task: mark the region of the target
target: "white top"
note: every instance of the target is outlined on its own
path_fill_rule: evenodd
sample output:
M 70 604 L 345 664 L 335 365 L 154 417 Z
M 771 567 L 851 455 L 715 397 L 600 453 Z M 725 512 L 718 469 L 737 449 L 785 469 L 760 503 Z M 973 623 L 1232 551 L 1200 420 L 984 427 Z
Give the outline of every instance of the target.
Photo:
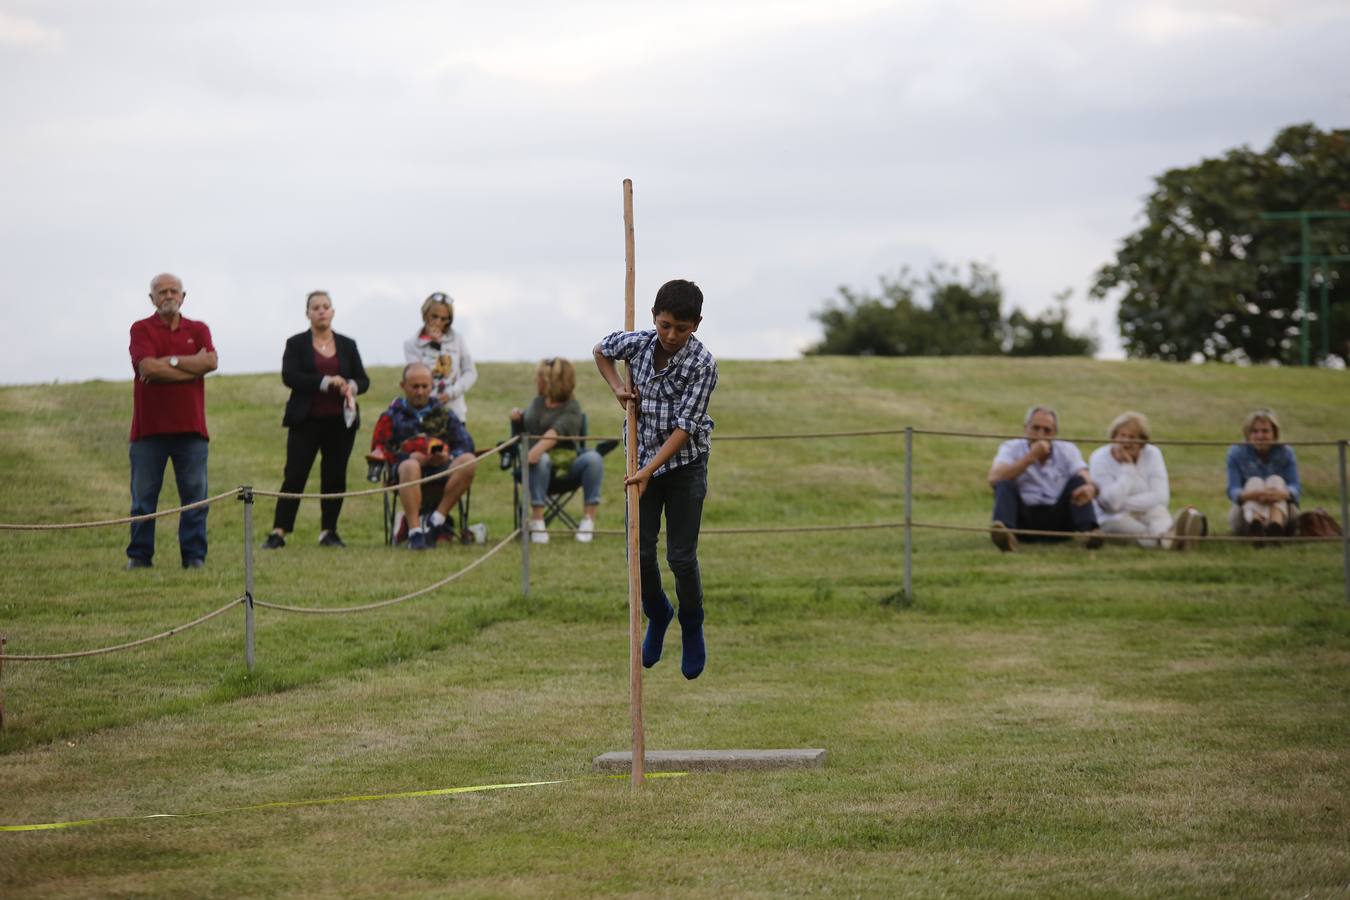
M 474 364 L 461 335 L 451 328 L 437 341 L 433 341 L 420 331 L 404 343 L 405 362 L 422 362 L 431 370 L 433 381 L 433 393 L 437 396 L 444 394 L 449 397 L 447 405 L 462 421 L 467 422 L 467 406 L 463 396 L 475 383 L 478 376 Z
M 1170 486 L 1162 451 L 1154 445 L 1148 443 L 1143 448 L 1136 463 L 1122 463 L 1111 455 L 1111 445 L 1100 447 L 1090 455 L 1090 473 L 1099 488 L 1099 495 L 1096 499 L 1099 513 L 1114 515 L 1129 513 L 1143 513 L 1157 507 L 1168 508 L 1170 501 Z
M 1014 481 L 1024 503 L 1034 506 L 1054 505 L 1071 477 L 1087 467 L 1078 448 L 1070 442 L 1056 440 L 1051 442 L 1051 454 L 1044 460 L 1030 465 Z M 1003 442 L 994 459 L 994 465 L 1018 463 L 1029 451 L 1030 441 L 1024 437 Z

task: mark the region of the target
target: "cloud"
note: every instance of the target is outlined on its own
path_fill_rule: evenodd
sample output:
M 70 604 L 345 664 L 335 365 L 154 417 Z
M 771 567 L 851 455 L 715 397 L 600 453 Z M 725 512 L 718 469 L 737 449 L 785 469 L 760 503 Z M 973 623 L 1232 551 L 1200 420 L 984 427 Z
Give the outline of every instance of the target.
M 45 26 L 34 20 L 0 12 L 0 46 L 23 47 L 51 50 L 59 50 L 63 45 L 63 35 L 59 30 Z

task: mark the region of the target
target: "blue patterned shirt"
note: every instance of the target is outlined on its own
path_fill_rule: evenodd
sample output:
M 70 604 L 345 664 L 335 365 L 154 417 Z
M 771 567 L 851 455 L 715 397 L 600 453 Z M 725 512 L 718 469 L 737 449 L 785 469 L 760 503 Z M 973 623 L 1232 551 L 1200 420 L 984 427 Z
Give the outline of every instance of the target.
M 708 413 L 708 405 L 718 377 L 715 359 L 695 335 L 669 360 L 665 369 L 657 373 L 654 364 L 654 353 L 658 343 L 656 329 L 634 332 L 613 332 L 600 341 L 601 352 L 608 358 L 629 363 L 633 379 L 641 397 L 637 420 L 638 440 L 638 465 L 643 466 L 652 459 L 677 427 L 691 435 L 683 447 L 653 474 L 658 475 L 693 462 L 700 456 L 710 453 L 710 437 L 714 424 Z

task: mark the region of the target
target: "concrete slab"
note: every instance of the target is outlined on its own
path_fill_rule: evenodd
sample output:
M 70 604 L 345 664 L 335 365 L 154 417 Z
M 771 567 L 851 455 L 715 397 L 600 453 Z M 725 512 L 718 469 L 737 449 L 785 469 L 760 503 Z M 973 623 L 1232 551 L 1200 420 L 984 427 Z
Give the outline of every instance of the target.
M 764 770 L 771 769 L 824 767 L 827 755 L 826 749 L 740 749 L 736 750 L 701 750 L 645 751 L 646 772 Z M 593 759 L 593 771 L 605 773 L 625 773 L 631 771 L 632 755 L 631 751 L 605 753 Z

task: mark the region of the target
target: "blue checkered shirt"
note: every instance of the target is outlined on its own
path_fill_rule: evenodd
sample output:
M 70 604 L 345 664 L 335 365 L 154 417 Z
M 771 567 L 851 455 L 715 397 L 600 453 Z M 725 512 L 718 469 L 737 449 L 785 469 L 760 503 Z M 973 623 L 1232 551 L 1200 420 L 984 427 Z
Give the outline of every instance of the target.
M 689 463 L 710 452 L 710 437 L 714 424 L 708 413 L 708 405 L 718 377 L 715 359 L 695 335 L 691 335 L 687 343 L 671 358 L 663 371 L 657 372 L 654 366 L 654 351 L 658 345 L 657 332 L 653 329 L 635 332 L 613 332 L 600 341 L 601 352 L 608 358 L 627 361 L 641 398 L 637 421 L 639 468 L 651 460 L 676 428 L 689 432 L 690 438 L 678 452 L 652 474 L 658 475 Z

